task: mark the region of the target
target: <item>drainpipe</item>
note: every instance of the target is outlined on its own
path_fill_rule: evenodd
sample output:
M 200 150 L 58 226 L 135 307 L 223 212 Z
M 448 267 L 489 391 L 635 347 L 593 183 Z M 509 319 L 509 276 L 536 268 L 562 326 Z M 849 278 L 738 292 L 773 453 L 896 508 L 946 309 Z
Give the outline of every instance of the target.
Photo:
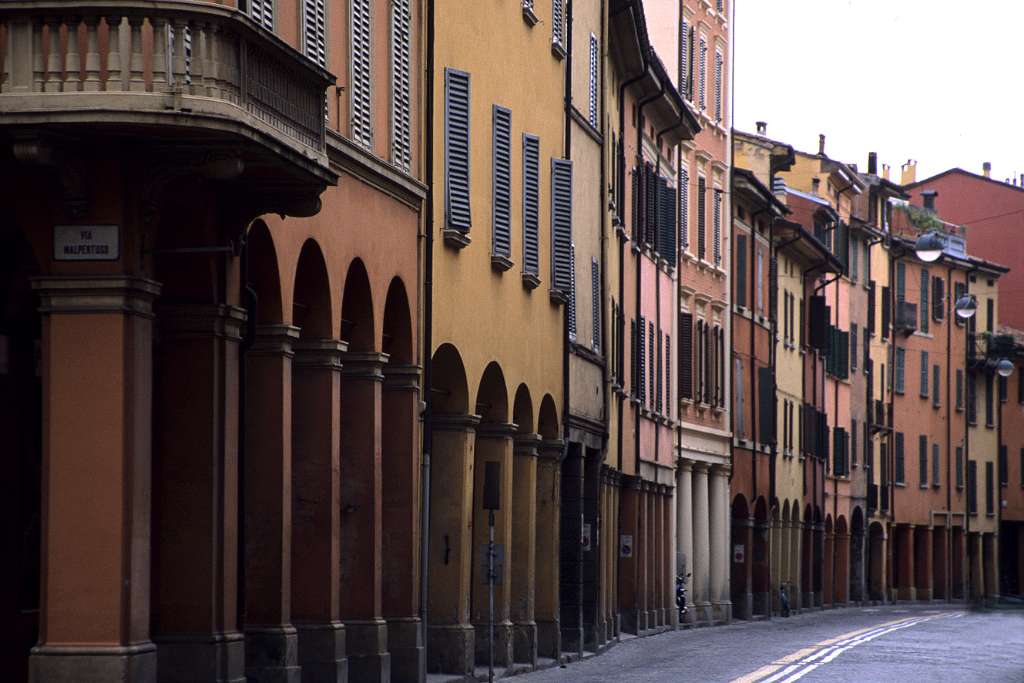
M 237 627 L 239 631 L 244 630 L 246 614 L 246 528 L 245 521 L 246 499 L 245 493 L 246 489 L 247 411 L 247 353 L 254 343 L 256 334 L 258 299 L 257 291 L 249 284 L 249 262 L 248 225 L 239 237 L 240 253 L 240 276 L 243 301 L 243 307 L 246 312 L 246 332 L 239 347 L 237 465 L 237 520 L 236 524 L 237 546 L 237 582 L 236 593 Z
M 425 239 L 424 247 L 423 330 L 422 360 L 424 369 L 421 399 L 423 403 L 422 422 L 421 494 L 420 545 L 420 584 L 419 607 L 421 636 L 426 660 L 429 649 L 428 626 L 429 547 L 431 497 L 432 398 L 432 321 L 433 299 L 432 281 L 433 269 L 433 247 L 435 230 L 433 189 L 435 62 L 435 0 L 428 0 L 426 26 L 426 106 L 424 111 L 425 147 L 423 166 L 427 188 L 424 211 Z M 426 672 L 422 671 L 421 676 L 425 679 Z
M 572 33 L 573 4 L 571 0 L 567 0 L 566 11 L 566 48 L 565 69 L 563 73 L 564 81 L 564 137 L 563 158 L 571 160 L 572 124 L 571 116 L 572 104 Z M 570 369 L 569 304 L 565 302 L 562 306 L 563 320 L 562 378 L 563 388 L 563 461 L 568 455 L 570 436 L 570 418 L 571 414 L 570 401 Z
M 952 488 L 954 484 L 952 478 L 952 455 L 954 451 L 952 436 L 952 417 L 947 417 L 946 422 L 947 426 L 946 491 L 946 577 L 943 588 L 947 602 L 952 599 Z M 951 415 L 951 408 L 955 412 L 952 395 L 952 329 L 956 317 L 952 274 L 954 268 L 951 263 L 947 265 L 946 290 L 948 301 L 954 302 L 954 306 L 945 306 L 949 318 L 946 322 L 947 331 L 946 378 L 946 408 L 947 416 Z
M 970 318 L 964 324 L 965 345 L 964 354 L 965 397 L 964 424 L 964 469 L 965 475 L 964 518 L 964 543 L 967 560 L 966 583 L 963 593 L 965 603 L 970 600 L 973 570 L 972 558 L 973 552 L 969 537 L 970 529 L 970 518 L 969 502 L 972 490 L 976 500 L 977 496 L 977 479 L 972 483 L 969 476 L 970 438 L 970 425 L 969 420 L 970 406 L 966 404 L 968 382 L 973 387 L 975 379 L 971 374 L 969 366 L 970 346 Z M 970 294 L 970 275 L 977 271 L 977 267 L 970 267 L 964 275 L 965 293 Z M 976 388 L 971 390 L 972 404 L 976 399 Z

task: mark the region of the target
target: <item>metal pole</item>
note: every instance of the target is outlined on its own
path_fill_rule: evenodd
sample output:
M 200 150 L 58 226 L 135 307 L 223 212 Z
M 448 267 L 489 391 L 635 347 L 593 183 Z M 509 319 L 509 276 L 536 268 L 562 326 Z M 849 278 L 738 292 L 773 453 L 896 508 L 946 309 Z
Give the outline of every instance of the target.
M 494 511 L 489 509 L 488 514 L 489 533 L 488 548 L 489 619 L 488 622 L 488 679 L 489 683 L 493 683 L 494 677 L 494 586 L 495 580 L 494 563 L 495 555 L 494 532 Z

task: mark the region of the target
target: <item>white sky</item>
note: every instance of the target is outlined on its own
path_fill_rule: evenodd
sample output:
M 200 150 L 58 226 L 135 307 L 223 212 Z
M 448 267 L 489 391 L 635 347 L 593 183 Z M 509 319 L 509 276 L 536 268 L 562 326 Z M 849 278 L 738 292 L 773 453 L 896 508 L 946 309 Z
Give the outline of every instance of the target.
M 1024 47 L 1024 0 L 989 0 L 964 3 L 947 0 L 734 0 L 735 77 L 734 125 L 741 130 L 755 133 L 755 121 L 766 120 L 768 136 L 809 152 L 817 152 L 818 134 L 825 133 L 827 156 L 866 168 L 868 151 L 878 151 L 879 163 L 891 164 L 894 181 L 899 182 L 899 166 L 909 158 L 918 160 L 918 180 L 956 165 L 980 174 L 983 161 L 991 161 L 993 177 L 1000 180 L 1024 172 L 1024 136 L 1018 128 L 1024 109 L 1024 79 L 1020 76 Z

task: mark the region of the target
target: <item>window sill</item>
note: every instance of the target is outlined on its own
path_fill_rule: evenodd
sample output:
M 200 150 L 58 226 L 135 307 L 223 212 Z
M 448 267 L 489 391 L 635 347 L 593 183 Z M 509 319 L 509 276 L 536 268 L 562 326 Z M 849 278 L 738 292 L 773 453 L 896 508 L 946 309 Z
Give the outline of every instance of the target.
M 895 487 L 902 488 L 906 488 L 907 486 L 905 482 L 896 482 L 892 485 Z
M 523 286 L 528 290 L 536 289 L 541 284 L 540 278 L 536 274 L 524 272 L 522 275 Z
M 451 228 L 444 228 L 442 234 L 445 245 L 458 250 L 465 248 L 471 244 L 471 239 L 467 232 Z
M 559 60 L 564 60 L 566 56 L 566 52 L 564 47 L 559 43 L 553 41 L 551 45 L 551 51 L 554 57 Z
M 507 256 L 492 254 L 491 259 L 491 263 L 492 269 L 498 272 L 505 272 L 511 269 L 514 264 Z
M 522 12 L 524 22 L 530 27 L 534 26 L 538 23 L 539 19 L 531 7 L 523 5 Z
M 568 302 L 568 298 L 566 294 L 560 290 L 553 288 L 549 290 L 549 297 L 552 303 L 559 305 L 563 305 Z

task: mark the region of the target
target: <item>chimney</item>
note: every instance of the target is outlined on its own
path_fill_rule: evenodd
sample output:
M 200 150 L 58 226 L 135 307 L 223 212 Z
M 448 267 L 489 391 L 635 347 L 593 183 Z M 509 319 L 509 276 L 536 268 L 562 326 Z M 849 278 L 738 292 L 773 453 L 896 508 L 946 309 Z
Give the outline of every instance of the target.
M 991 177 L 991 163 L 987 161 L 982 164 L 983 175 L 986 179 Z
M 826 138 L 824 134 L 819 134 L 819 149 L 818 154 L 821 156 L 825 156 L 825 140 Z
M 756 121 L 757 134 L 761 136 L 766 136 L 766 127 L 767 125 L 765 121 Z
M 812 180 L 812 192 L 815 196 L 819 194 L 820 183 L 820 179 L 815 176 Z
M 916 160 L 910 159 L 901 166 L 901 179 L 900 184 L 903 185 L 913 184 L 916 180 Z
M 890 180 L 890 172 L 891 168 L 889 164 L 882 164 L 882 177 L 886 180 Z
M 936 190 L 930 189 L 921 192 L 925 211 L 935 214 L 935 200 L 938 193 Z
M 1023 189 L 1024 187 L 1024 173 L 1021 173 L 1020 176 L 1020 185 Z
M 867 173 L 870 175 L 877 175 L 877 152 L 869 152 L 868 158 Z

